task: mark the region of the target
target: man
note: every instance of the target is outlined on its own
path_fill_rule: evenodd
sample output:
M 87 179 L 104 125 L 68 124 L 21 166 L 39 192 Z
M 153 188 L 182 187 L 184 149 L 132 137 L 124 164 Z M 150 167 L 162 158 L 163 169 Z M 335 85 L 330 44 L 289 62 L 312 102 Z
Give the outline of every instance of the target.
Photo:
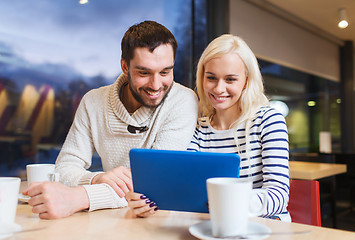
M 121 46 L 122 50 L 121 67 L 123 72 L 114 84 L 89 91 L 83 98 L 77 110 L 75 118 L 61 151 L 56 162 L 56 169 L 60 174 L 61 181 L 66 185 L 58 183 L 45 183 L 32 185 L 23 193 L 31 196 L 29 203 L 33 208 L 33 213 L 38 213 L 40 218 L 47 219 L 54 219 L 68 216 L 78 211 L 86 209 L 90 211 L 98 209 L 124 207 L 127 203 L 124 197 L 126 193 L 133 190 L 131 176 L 129 168 L 129 149 L 134 148 L 147 148 L 181 150 L 185 150 L 189 143 L 197 120 L 197 98 L 193 91 L 173 81 L 173 70 L 177 43 L 171 32 L 163 26 L 153 21 L 146 21 L 129 28 L 122 40 Z M 95 151 L 101 156 L 104 172 L 92 172 L 85 170 L 90 167 L 92 156 Z

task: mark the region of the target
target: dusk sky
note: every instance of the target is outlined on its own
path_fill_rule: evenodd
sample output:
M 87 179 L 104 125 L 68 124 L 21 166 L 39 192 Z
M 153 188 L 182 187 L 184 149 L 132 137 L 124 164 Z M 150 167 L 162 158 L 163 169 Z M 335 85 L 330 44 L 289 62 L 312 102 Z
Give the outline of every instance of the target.
M 156 0 L 152 1 L 140 0 L 125 1 L 121 0 L 89 0 L 88 4 L 82 5 L 78 4 L 78 0 L 62 0 L 58 1 L 38 0 L 0 0 L 0 63 L 17 60 L 13 63 L 21 65 L 21 58 L 32 65 L 47 64 L 45 63 L 68 65 L 80 73 L 89 77 L 101 74 L 109 78 L 115 78 L 121 71 L 119 62 L 121 54 L 120 45 L 125 31 L 133 24 L 146 20 L 155 20 L 166 26 L 174 33 L 174 27 L 177 23 L 178 15 L 176 9 L 184 0 Z M 11 54 L 5 58 L 1 53 Z

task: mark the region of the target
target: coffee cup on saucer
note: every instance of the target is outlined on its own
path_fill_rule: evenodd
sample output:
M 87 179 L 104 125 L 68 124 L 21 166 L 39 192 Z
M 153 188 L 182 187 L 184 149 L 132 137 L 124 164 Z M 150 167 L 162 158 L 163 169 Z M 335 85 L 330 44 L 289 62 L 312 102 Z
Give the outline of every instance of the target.
M 237 178 L 209 178 L 207 181 L 207 189 L 212 231 L 212 235 L 219 238 L 247 234 L 248 228 L 248 218 L 260 215 L 265 211 L 267 206 L 266 202 L 267 192 L 265 189 L 252 189 L 252 182 L 248 180 Z M 252 198 L 262 197 L 262 204 L 256 208 L 255 206 L 251 206 L 253 202 Z

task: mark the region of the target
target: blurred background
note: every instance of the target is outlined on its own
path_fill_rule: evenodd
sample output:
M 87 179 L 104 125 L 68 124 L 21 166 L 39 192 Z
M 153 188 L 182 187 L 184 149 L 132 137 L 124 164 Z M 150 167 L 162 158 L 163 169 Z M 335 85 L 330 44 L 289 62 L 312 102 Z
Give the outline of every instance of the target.
M 176 37 L 179 45 L 176 58 L 175 81 L 194 89 L 195 73 L 197 62 L 203 50 L 212 39 L 224 33 L 239 35 L 247 42 L 258 58 L 267 94 L 271 101 L 271 105 L 280 110 L 285 116 L 289 132 L 290 160 L 302 159 L 337 162 L 337 157 L 348 164 L 355 162 L 355 96 L 354 59 L 353 43 L 355 39 L 353 18 L 355 11 L 354 1 L 334 0 L 183 0 L 64 0 L 58 1 L 36 0 L 0 0 L 0 176 L 15 176 L 26 177 L 25 166 L 29 163 L 54 163 L 67 134 L 82 96 L 91 89 L 113 83 L 120 74 L 121 40 L 125 32 L 131 25 L 146 20 L 154 20 L 166 26 Z M 338 29 L 339 9 L 346 9 L 349 27 Z M 320 132 L 327 132 L 330 148 L 324 153 L 320 152 Z M 91 170 L 101 169 L 100 158 L 95 153 Z
M 0 1 L 0 148 L 0 175 L 18 175 L 25 169 L 22 163 L 39 162 L 54 162 L 69 129 L 81 98 L 88 90 L 113 83 L 120 74 L 121 40 L 126 30 L 132 25 L 147 20 L 154 20 L 164 25 L 173 32 L 179 44 L 176 60 L 175 80 L 187 86 L 193 87 L 193 78 L 194 44 L 200 48 L 207 44 L 205 2 L 180 0 L 168 1 L 163 0 L 153 1 L 138 0 L 128 1 L 107 0 L 103 1 L 76 1 L 70 0 L 58 1 L 34 0 L 28 1 L 14 0 Z M 194 15 L 200 15 L 197 25 L 192 20 Z M 193 43 L 193 34 L 200 35 Z

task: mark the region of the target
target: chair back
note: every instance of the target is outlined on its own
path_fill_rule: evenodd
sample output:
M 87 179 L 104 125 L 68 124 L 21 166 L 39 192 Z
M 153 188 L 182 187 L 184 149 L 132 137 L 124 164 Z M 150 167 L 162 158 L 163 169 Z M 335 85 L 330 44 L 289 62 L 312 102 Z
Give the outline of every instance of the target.
M 317 226 L 321 226 L 321 216 L 320 203 L 319 182 L 314 180 L 298 180 L 290 179 L 290 186 L 289 199 L 288 210 L 291 216 L 292 222 L 312 225 Z

